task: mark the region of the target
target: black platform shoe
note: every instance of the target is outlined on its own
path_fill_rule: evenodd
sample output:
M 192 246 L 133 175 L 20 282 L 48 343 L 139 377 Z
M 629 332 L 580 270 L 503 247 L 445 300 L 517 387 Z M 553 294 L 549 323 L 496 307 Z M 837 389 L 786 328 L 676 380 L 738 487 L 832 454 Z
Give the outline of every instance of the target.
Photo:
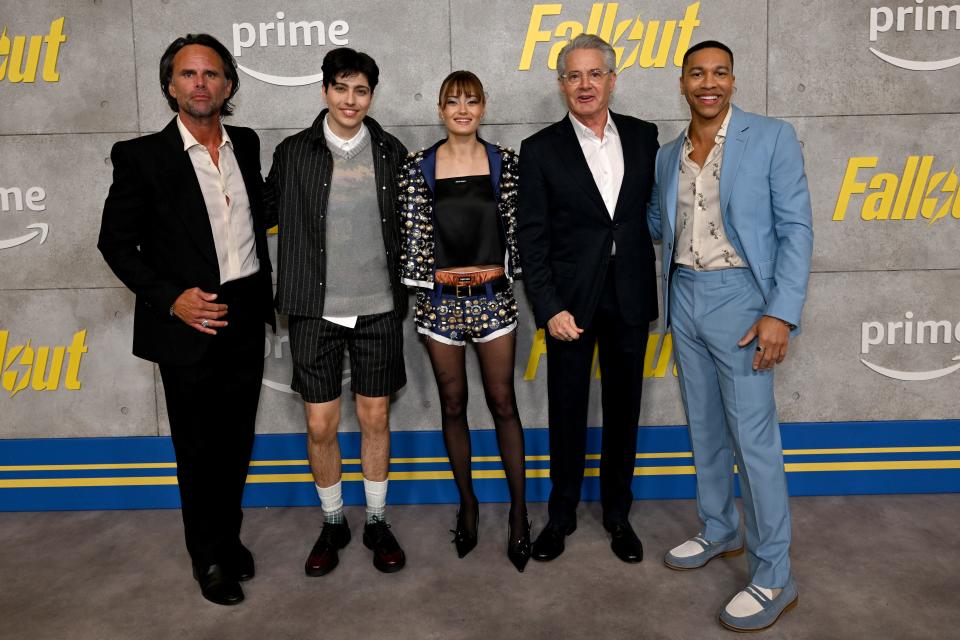
M 464 524 L 462 512 L 458 509 L 456 520 L 456 529 L 449 531 L 455 535 L 452 541 L 455 545 L 459 558 L 463 558 L 476 547 L 478 541 L 479 513 L 479 505 L 477 504 L 474 509 L 475 521 L 475 529 L 472 533 L 467 530 Z
M 526 566 L 531 556 L 531 545 L 530 534 L 531 524 L 529 521 L 525 521 L 522 534 L 516 538 L 511 537 L 508 541 L 507 550 L 507 556 L 519 572 L 523 573 Z

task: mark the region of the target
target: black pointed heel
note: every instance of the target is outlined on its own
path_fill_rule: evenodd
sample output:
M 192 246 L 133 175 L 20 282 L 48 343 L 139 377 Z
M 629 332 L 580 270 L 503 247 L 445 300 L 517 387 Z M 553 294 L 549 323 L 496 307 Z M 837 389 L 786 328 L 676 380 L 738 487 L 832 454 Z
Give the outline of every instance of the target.
M 476 547 L 478 542 L 479 514 L 479 505 L 477 504 L 474 509 L 476 528 L 472 533 L 467 530 L 464 524 L 463 516 L 460 510 L 457 511 L 456 524 L 456 529 L 449 531 L 454 534 L 453 542 L 457 551 L 458 557 L 462 559 Z
M 529 521 L 525 521 L 524 529 L 521 536 L 509 539 L 507 547 L 507 556 L 519 572 L 523 573 L 526 566 L 531 556 L 531 547 L 530 534 L 531 524 Z

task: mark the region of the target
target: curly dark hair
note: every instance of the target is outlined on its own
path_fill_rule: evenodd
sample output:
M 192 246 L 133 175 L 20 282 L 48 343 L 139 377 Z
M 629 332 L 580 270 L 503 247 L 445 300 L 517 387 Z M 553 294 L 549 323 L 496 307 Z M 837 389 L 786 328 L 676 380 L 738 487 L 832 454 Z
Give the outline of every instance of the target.
M 163 95 L 171 109 L 175 112 L 179 111 L 178 103 L 169 93 L 168 88 L 172 80 L 175 55 L 183 48 L 190 45 L 201 45 L 212 49 L 219 55 L 223 62 L 225 77 L 232 82 L 231 93 L 224 102 L 220 110 L 222 116 L 232 115 L 234 107 L 230 102 L 239 89 L 239 78 L 234 58 L 226 47 L 214 37 L 208 34 L 201 33 L 199 34 L 188 34 L 173 41 L 168 47 L 161 58 L 159 68 L 159 75 L 161 90 Z

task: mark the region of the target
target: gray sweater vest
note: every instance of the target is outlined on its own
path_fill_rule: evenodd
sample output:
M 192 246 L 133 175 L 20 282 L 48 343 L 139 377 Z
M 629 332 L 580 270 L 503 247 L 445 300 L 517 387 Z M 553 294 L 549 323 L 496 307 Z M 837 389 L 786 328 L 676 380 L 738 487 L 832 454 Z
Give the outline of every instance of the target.
M 394 308 L 380 218 L 372 154 L 368 135 L 364 143 L 346 153 L 332 145 L 328 145 L 333 156 L 333 169 L 327 207 L 325 237 L 327 281 L 323 312 L 325 316 L 359 316 L 388 312 Z

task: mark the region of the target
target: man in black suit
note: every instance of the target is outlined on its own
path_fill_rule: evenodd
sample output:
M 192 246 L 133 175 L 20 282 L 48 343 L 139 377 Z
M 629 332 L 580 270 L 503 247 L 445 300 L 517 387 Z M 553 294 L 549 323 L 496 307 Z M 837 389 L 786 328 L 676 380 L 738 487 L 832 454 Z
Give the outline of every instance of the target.
M 239 582 L 254 577 L 253 557 L 240 541 L 241 501 L 251 454 L 262 373 L 265 323 L 274 324 L 270 267 L 265 238 L 258 137 L 251 129 L 223 126 L 220 119 L 232 113 L 230 101 L 238 89 L 238 74 L 229 50 L 208 34 L 190 34 L 171 43 L 160 61 L 161 88 L 176 117 L 160 132 L 114 145 L 111 156 L 115 176 L 105 203 L 98 247 L 116 276 L 136 294 L 133 355 L 158 363 L 164 387 L 176 460 L 186 543 L 203 597 L 220 605 L 238 604 L 244 598 Z
M 574 532 L 584 470 L 589 384 L 595 343 L 599 344 L 603 418 L 600 472 L 603 525 L 612 536 L 611 550 L 626 563 L 642 560 L 642 545 L 629 523 L 645 350 L 650 322 L 658 317 L 654 251 L 644 216 L 654 179 L 654 163 L 658 146 L 656 125 L 608 111 L 608 103 L 616 82 L 614 50 L 598 36 L 583 34 L 566 45 L 558 57 L 559 86 L 569 110 L 568 116 L 523 141 L 520 156 L 519 242 L 526 290 L 533 306 L 537 325 L 547 329 L 549 421 L 552 492 L 549 501 L 549 522 L 534 544 L 532 556 L 540 560 L 551 560 L 563 553 L 565 536 Z

